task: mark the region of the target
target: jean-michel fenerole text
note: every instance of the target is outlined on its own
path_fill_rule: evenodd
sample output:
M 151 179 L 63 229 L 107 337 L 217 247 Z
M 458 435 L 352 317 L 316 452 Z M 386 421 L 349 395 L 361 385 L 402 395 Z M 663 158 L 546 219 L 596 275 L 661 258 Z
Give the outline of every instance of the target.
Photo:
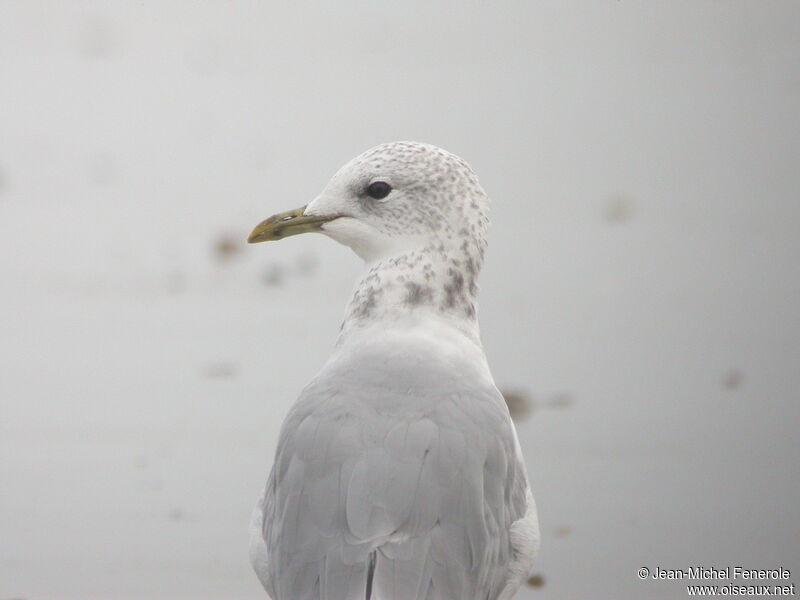
M 705 567 L 696 566 L 683 569 L 667 569 L 657 566 L 651 573 L 652 579 L 661 580 L 741 580 L 757 581 L 770 580 L 788 580 L 791 576 L 790 570 L 783 567 L 771 569 L 750 569 L 739 566 L 715 567 Z

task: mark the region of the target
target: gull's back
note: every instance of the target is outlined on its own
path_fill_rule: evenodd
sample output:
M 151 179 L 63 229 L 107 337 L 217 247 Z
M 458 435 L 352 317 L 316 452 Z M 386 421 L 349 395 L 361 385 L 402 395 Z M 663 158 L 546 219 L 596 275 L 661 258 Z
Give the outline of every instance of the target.
M 392 334 L 392 330 L 376 332 L 374 340 L 361 342 L 356 349 L 338 354 L 302 393 L 282 427 L 275 463 L 255 518 L 254 564 L 266 589 L 275 600 L 347 600 L 371 596 L 378 600 L 498 599 L 507 585 L 511 594 L 529 570 L 538 541 L 538 527 L 514 430 L 505 403 L 481 362 L 474 360 L 480 349 L 467 345 L 466 350 L 411 333 Z

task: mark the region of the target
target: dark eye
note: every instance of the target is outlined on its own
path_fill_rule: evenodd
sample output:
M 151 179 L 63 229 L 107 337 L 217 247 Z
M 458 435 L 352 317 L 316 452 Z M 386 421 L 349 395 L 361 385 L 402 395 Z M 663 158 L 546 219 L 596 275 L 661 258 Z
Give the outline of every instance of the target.
M 388 183 L 381 181 L 377 181 L 372 183 L 367 187 L 366 191 L 368 195 L 372 198 L 377 199 L 382 199 L 386 197 L 392 191 L 392 187 Z

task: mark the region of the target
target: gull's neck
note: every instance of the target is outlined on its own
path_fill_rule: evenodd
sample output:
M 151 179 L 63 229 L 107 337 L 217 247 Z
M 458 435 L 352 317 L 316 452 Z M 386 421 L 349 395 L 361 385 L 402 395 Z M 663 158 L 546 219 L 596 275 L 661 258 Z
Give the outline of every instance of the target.
M 449 248 L 442 244 L 433 244 L 415 249 L 402 251 L 367 264 L 367 269 L 358 282 L 354 293 L 347 307 L 337 346 L 360 333 L 374 328 L 411 327 L 435 320 L 458 331 L 480 346 L 480 338 L 477 314 L 477 278 L 483 258 L 482 245 L 476 249 L 464 244 L 458 248 Z

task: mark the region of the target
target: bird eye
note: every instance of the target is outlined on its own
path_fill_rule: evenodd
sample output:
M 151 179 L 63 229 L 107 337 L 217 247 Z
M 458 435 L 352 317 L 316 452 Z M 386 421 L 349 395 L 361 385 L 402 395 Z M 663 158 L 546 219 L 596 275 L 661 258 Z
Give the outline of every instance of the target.
M 369 196 L 374 199 L 382 199 L 386 197 L 392 191 L 392 187 L 388 183 L 381 181 L 377 181 L 372 183 L 367 187 L 366 191 Z

